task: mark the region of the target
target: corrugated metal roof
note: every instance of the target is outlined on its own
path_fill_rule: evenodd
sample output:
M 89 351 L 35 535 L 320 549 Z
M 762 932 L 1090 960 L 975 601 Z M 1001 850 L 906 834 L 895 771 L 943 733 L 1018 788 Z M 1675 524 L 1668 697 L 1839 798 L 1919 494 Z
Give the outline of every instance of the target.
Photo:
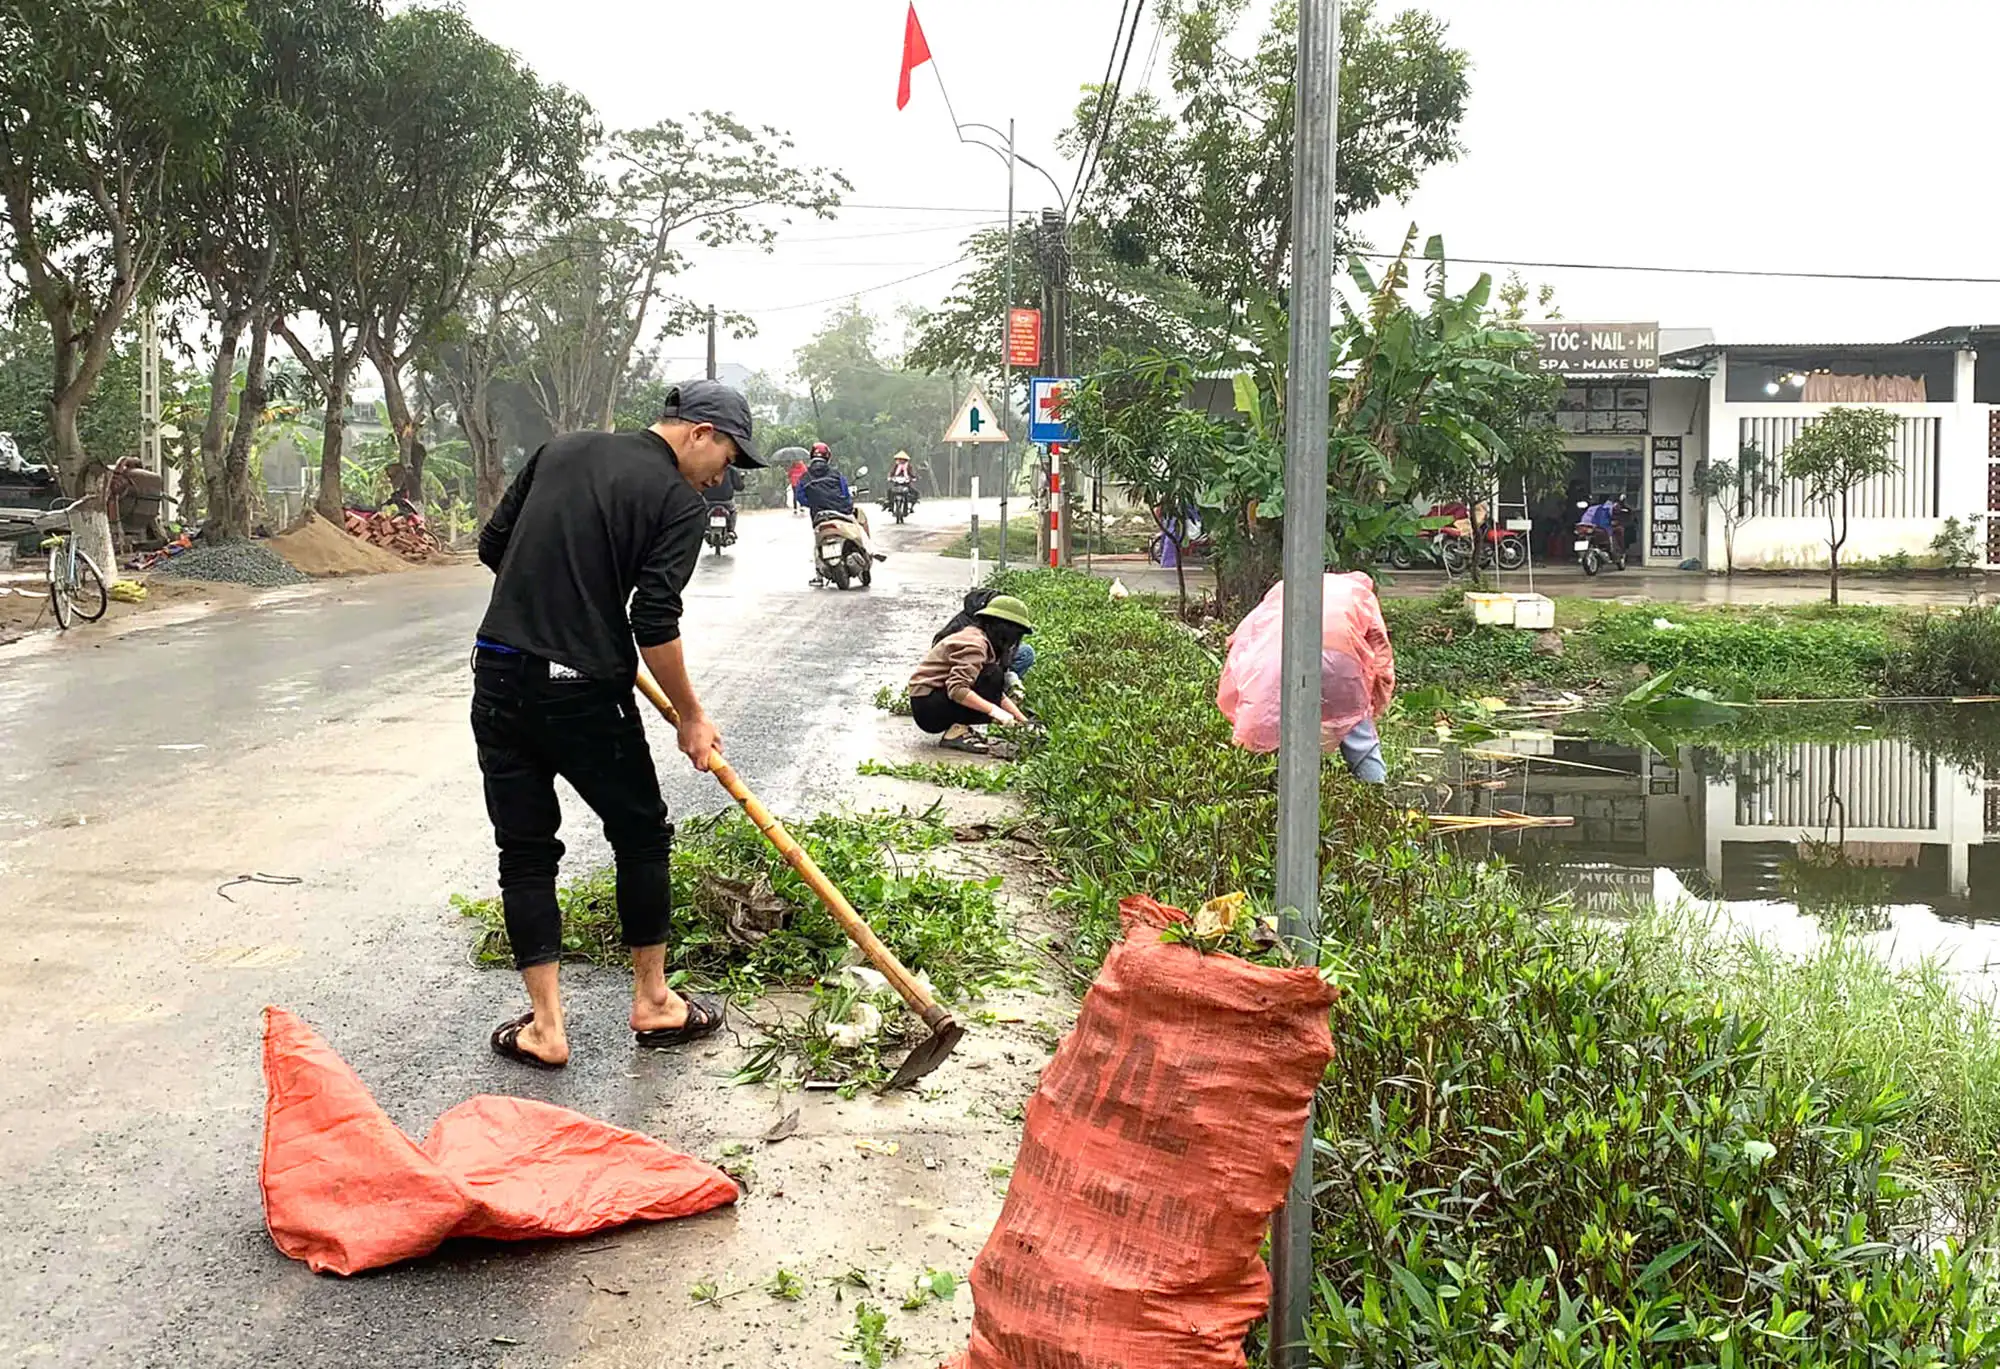
M 1661 355 L 1662 365 L 1683 369 L 1705 368 L 1718 356 L 1725 353 L 1748 359 L 1788 359 L 1806 354 L 1829 355 L 1893 355 L 1899 353 L 1932 353 L 1956 351 L 1961 344 L 1954 340 L 1912 340 L 1899 342 L 1853 343 L 1806 342 L 1781 344 L 1767 343 L 1744 344 L 1716 343 Z

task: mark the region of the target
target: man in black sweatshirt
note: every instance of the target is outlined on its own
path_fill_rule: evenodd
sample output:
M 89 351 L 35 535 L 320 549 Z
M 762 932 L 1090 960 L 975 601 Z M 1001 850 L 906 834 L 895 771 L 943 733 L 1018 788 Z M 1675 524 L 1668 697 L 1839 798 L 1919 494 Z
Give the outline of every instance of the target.
M 472 720 L 488 811 L 496 832 L 504 921 L 533 1009 L 494 1030 L 491 1047 L 507 1058 L 550 1069 L 566 1065 L 569 1054 L 558 981 L 563 939 L 555 884 L 563 848 L 555 779 L 561 775 L 600 818 L 615 855 L 617 905 L 634 972 L 633 1030 L 640 1046 L 671 1046 L 708 1034 L 722 1025 L 723 1003 L 711 997 L 683 998 L 667 987 L 664 964 L 671 903 L 671 828 L 633 693 L 641 657 L 679 713 L 679 747 L 699 769 L 722 745 L 689 680 L 679 636 L 683 591 L 698 561 L 708 510 L 702 491 L 730 479 L 730 467 L 759 467 L 745 398 L 715 381 L 691 381 L 668 391 L 660 420 L 642 432 L 565 434 L 544 445 L 521 470 L 480 536 L 479 557 L 497 576 L 475 647 Z

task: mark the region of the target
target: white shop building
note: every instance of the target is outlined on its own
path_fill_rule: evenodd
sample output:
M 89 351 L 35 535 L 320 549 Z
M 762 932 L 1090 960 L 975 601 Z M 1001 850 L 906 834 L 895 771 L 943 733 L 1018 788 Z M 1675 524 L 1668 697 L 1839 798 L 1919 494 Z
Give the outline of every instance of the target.
M 1833 406 L 1862 404 L 1895 414 L 1898 471 L 1858 487 L 1851 504 L 1852 525 L 1842 561 L 1880 560 L 1900 554 L 1923 558 L 1950 516 L 1977 528 L 1976 548 L 1984 566 L 2000 562 L 2000 328 L 1947 328 L 1896 343 L 1663 345 L 1660 372 L 1699 378 L 1690 421 L 1694 460 L 1709 452 L 1734 460 L 1753 447 L 1766 480 L 1740 496 L 1734 558 L 1738 568 L 1815 569 L 1826 566 L 1827 510 L 1808 501 L 1798 482 L 1782 479 L 1783 453 L 1800 431 Z M 1696 508 L 1683 503 L 1684 539 L 1711 571 L 1724 565 L 1724 521 L 1719 508 Z

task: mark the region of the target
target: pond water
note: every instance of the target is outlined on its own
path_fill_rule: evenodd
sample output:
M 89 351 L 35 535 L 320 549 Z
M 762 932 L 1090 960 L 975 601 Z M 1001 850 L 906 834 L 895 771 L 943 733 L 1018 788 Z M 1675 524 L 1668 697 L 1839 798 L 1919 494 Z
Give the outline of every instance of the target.
M 1730 723 L 1676 738 L 1579 716 L 1546 720 L 1554 736 L 1522 735 L 1415 760 L 1417 769 L 1430 771 L 1433 811 L 1570 818 L 1572 825 L 1473 835 L 1534 883 L 1568 893 L 1583 912 L 1614 917 L 1645 905 L 1687 902 L 1718 907 L 1730 920 L 1779 945 L 1804 945 L 1833 922 L 1870 931 L 1889 959 L 1943 957 L 1954 972 L 2000 981 L 2000 704 L 1930 707 L 1760 707 L 1743 710 Z M 1519 759 L 1496 759 L 1494 748 L 1519 753 Z

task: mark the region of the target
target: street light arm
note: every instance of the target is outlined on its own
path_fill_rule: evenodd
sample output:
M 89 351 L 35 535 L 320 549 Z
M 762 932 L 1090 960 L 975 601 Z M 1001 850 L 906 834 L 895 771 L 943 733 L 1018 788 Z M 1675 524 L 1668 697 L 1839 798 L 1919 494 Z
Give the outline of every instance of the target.
M 961 142 L 983 147 L 1005 160 L 1007 155 L 1003 148 L 997 148 L 976 138 L 966 137 L 964 130 L 969 128 L 989 131 L 1005 141 L 1007 135 L 990 125 L 977 122 L 965 122 L 954 125 Z M 1014 160 L 1033 169 L 1047 180 L 1066 219 L 1069 215 L 1068 199 L 1051 173 L 1040 165 L 1016 150 L 1013 155 Z

